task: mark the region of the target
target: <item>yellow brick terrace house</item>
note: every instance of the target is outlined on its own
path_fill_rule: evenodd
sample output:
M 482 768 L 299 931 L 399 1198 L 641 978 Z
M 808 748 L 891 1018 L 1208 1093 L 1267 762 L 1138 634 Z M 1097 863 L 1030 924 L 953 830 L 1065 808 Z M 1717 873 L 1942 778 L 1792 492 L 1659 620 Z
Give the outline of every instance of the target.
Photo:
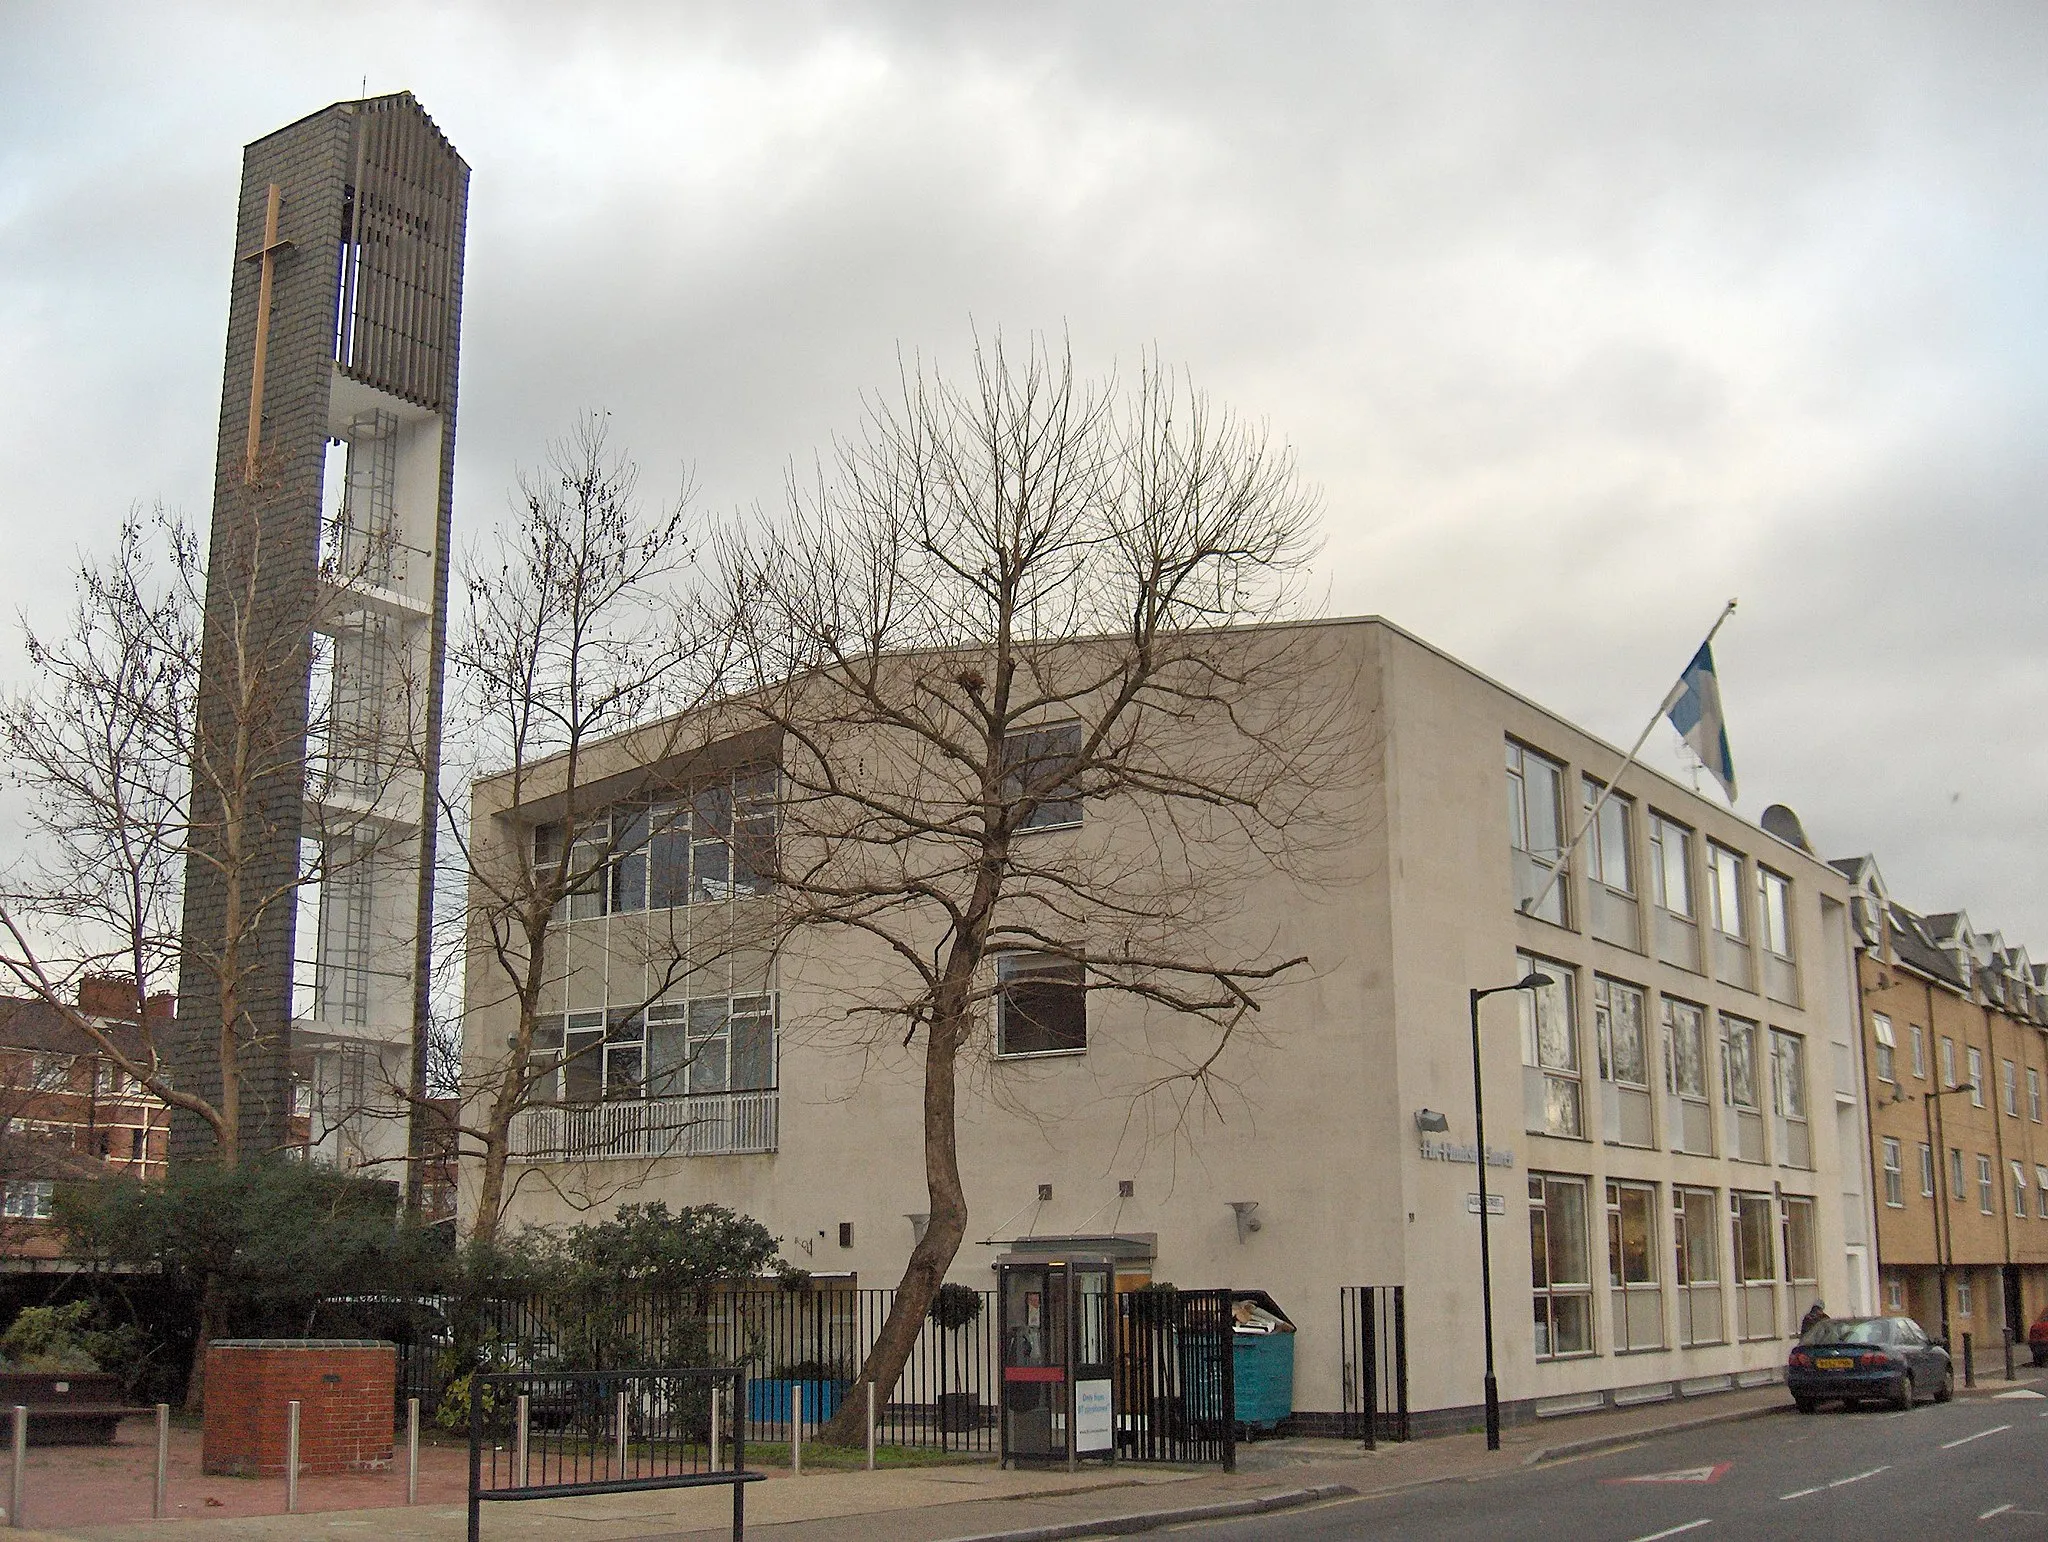
M 1562 879 L 1536 902 L 1558 850 L 1623 762 L 1623 753 L 1379 618 L 1308 622 L 1322 699 L 1342 702 L 1347 822 L 1318 882 L 1235 864 L 1234 929 L 1310 964 L 1269 993 L 1254 1034 L 1231 1039 L 1218 1078 L 1232 1093 L 1211 1117 L 1163 1121 L 1145 1113 L 1157 1014 L 1141 999 L 1087 989 L 1086 969 L 1017 950 L 991 960 L 983 1053 L 960 1085 L 960 1157 L 972 1221 L 950 1278 L 986 1290 L 999 1255 L 1068 1246 L 1112 1253 L 1120 1290 L 1156 1281 L 1265 1290 L 1296 1323 L 1294 1406 L 1305 1428 L 1358 1406 L 1357 1288 L 1401 1288 L 1409 1403 L 1417 1430 L 1472 1426 L 1483 1392 L 1469 993 L 1544 973 L 1548 989 L 1489 996 L 1481 1009 L 1501 1392 L 1510 1421 L 1775 1380 L 1801 1316 L 1818 1296 L 1838 1315 L 1876 1307 L 1847 877 L 1802 849 L 1657 772 L 1630 767 Z M 776 839 L 777 741 L 706 717 L 690 734 L 663 723 L 599 747 L 611 853 L 606 871 L 570 900 L 549 967 L 546 1044 L 563 1068 L 514 1128 L 511 1220 L 570 1221 L 625 1200 L 715 1201 L 760 1218 L 814 1279 L 895 1285 L 925 1217 L 919 1058 L 894 1037 L 851 1045 L 841 1030 L 862 981 L 889 963 L 847 931 L 791 934 L 779 947 L 749 916 L 770 909 L 749 853 Z M 486 778 L 474 788 L 475 836 L 549 854 L 560 810 Z M 1018 839 L 1143 850 L 1161 834 L 1109 801 L 1057 810 Z M 504 1045 L 514 1010 L 473 955 L 464 1023 L 466 1063 L 483 1066 Z M 1059 753 L 1061 723 L 1045 723 L 1031 754 Z

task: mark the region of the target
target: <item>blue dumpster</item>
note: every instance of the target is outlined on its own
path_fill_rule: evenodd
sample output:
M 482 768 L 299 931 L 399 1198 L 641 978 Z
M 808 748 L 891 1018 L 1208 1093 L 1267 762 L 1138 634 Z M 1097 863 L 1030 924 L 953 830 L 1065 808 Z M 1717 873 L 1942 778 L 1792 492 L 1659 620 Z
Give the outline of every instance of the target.
M 1295 1326 L 1272 1298 L 1260 1291 L 1233 1292 L 1233 1354 L 1234 1410 L 1237 1423 L 1248 1434 L 1271 1433 L 1292 1414 Z

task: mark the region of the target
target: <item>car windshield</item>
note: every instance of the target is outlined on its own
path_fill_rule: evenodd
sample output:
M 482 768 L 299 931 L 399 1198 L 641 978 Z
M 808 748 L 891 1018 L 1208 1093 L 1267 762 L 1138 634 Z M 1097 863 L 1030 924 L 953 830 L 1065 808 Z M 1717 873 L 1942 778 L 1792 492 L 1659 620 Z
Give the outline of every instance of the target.
M 1813 1345 L 1840 1344 L 1883 1344 L 1891 1339 L 1887 1323 L 1882 1319 L 1830 1319 L 1817 1324 L 1805 1337 L 1803 1342 Z

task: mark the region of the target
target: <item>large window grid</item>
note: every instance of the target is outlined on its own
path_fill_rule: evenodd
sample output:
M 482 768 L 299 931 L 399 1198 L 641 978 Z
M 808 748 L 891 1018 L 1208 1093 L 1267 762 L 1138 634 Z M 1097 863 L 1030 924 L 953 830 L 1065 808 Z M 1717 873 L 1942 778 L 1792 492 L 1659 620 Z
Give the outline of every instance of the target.
M 705 786 L 683 801 L 624 805 L 595 813 L 577 828 L 569 851 L 569 887 L 557 919 L 577 921 L 617 914 L 717 903 L 767 890 L 776 841 L 778 775 L 768 770 Z M 534 865 L 543 871 L 561 858 L 562 824 L 537 825 L 532 838 Z
M 1596 975 L 1593 988 L 1595 1029 L 1602 1089 L 1604 1137 L 1609 1143 L 1650 1148 L 1655 1142 L 1644 991 L 1632 984 Z
M 1660 1253 L 1655 1235 L 1657 1192 L 1653 1185 L 1609 1181 L 1606 1187 L 1612 1346 L 1619 1353 L 1665 1348 L 1661 1287 L 1657 1263 Z
M 1568 866 L 1553 885 L 1549 880 L 1550 869 L 1563 852 L 1564 771 L 1561 765 L 1510 740 L 1505 746 L 1510 841 L 1514 871 L 1514 896 L 1517 909 L 1562 926 L 1570 923 L 1569 893 L 1571 876 Z M 1548 885 L 1548 891 L 1540 905 L 1530 904 Z
M 1539 1359 L 1556 1359 L 1593 1353 L 1590 1262 L 1586 1178 L 1533 1173 L 1528 1175 L 1535 1355 Z
M 1535 971 L 1549 976 L 1553 983 L 1538 990 L 1516 992 L 1522 1027 L 1525 1129 L 1531 1133 L 1577 1138 L 1584 1136 L 1582 1092 L 1575 998 L 1575 971 L 1569 966 L 1527 954 L 1517 954 L 1517 971 L 1523 978 Z
M 573 1104 L 682 1097 L 710 1093 L 768 1091 L 776 1087 L 775 997 L 770 993 L 656 1002 L 645 1009 L 584 1010 L 552 1015 L 534 1028 L 534 1102 Z

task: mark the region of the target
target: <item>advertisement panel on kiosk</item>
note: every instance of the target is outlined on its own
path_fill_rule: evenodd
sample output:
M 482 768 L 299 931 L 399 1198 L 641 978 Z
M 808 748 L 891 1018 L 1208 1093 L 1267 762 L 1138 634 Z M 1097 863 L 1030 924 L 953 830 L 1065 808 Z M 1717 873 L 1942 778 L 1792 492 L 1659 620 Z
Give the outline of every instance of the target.
M 1047 1253 L 999 1258 L 997 1262 L 1002 1388 L 1001 1453 L 1003 1461 L 1077 1463 L 1081 1458 L 1115 1459 L 1115 1438 L 1111 1359 L 1114 1333 L 1114 1265 L 1106 1255 Z

